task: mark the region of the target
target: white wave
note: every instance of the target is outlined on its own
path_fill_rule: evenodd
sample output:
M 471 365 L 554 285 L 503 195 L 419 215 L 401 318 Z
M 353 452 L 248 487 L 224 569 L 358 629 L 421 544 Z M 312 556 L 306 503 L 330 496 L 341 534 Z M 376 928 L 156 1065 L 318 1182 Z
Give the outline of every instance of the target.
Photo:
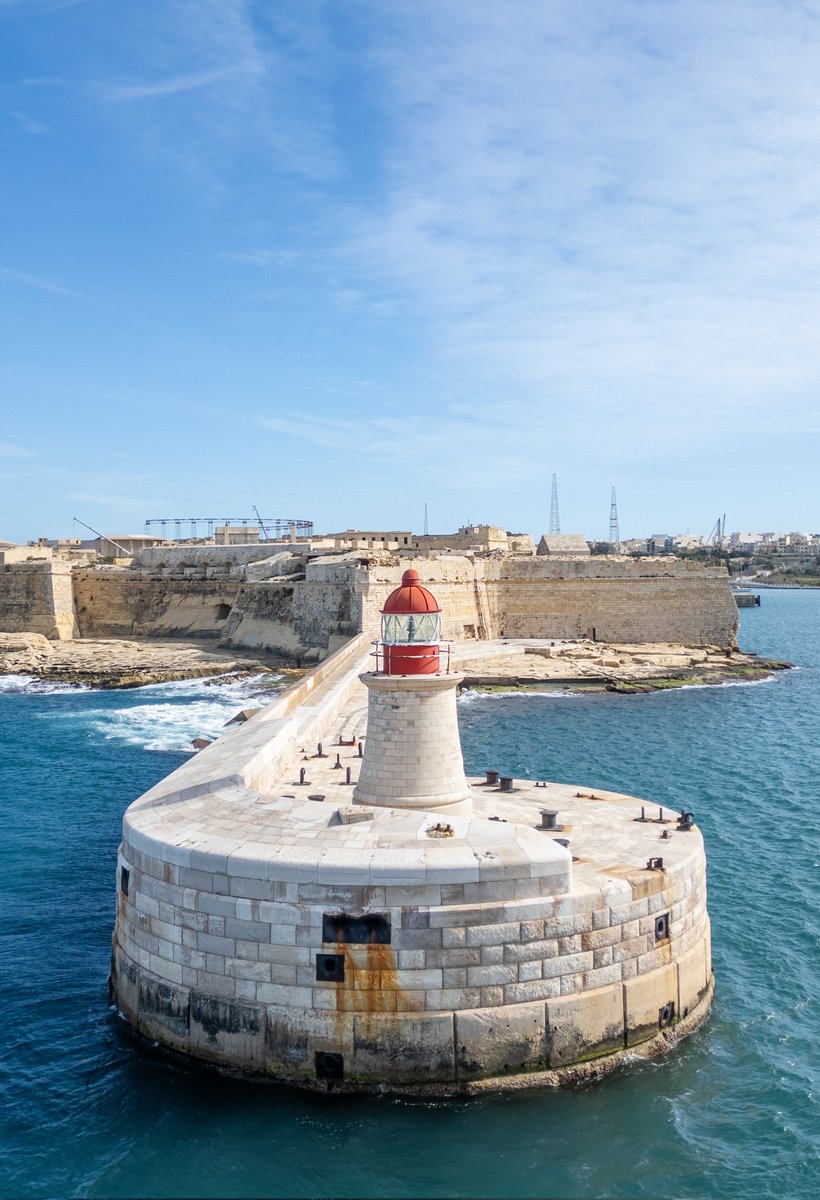
M 543 697 L 558 700 L 578 699 L 581 693 L 564 690 L 560 688 L 544 690 L 525 688 L 494 691 L 484 691 L 476 690 L 465 687 L 460 694 L 459 701 L 463 703 L 472 703 L 485 700 L 499 700 L 514 697 L 522 698 Z
M 184 680 L 105 693 L 107 703 L 48 715 L 50 719 L 72 720 L 84 725 L 93 737 L 155 751 L 193 752 L 192 741 L 196 737 L 217 738 L 224 730 L 227 722 L 245 707 L 262 708 L 275 697 L 277 677 L 264 674 L 209 687 L 209 679 Z M 128 696 L 130 703 L 111 706 L 110 701 Z
M 728 688 L 738 688 L 755 687 L 775 681 L 775 675 L 770 675 L 759 679 L 749 680 L 725 680 L 719 683 L 683 684 L 675 688 L 658 689 L 663 692 L 671 693 L 689 690 L 702 690 L 707 689 L 712 690 Z
M 36 681 L 33 676 L 19 675 L 4 675 L 0 677 L 0 692 L 18 693 L 26 691 L 28 686 Z
M 131 690 L 140 695 L 158 696 L 171 698 L 201 695 L 207 697 L 215 696 L 236 697 L 245 700 L 252 696 L 264 695 L 278 690 L 282 677 L 272 673 L 261 673 L 257 675 L 236 678 L 231 676 L 217 675 L 174 681 L 149 684 Z
M 141 747 L 153 751 L 193 751 L 192 740 L 197 737 L 216 738 L 223 732 L 227 721 L 235 715 L 240 706 L 234 698 L 228 701 L 193 700 L 189 703 L 172 703 L 142 704 L 114 709 L 98 710 L 92 714 L 87 714 L 91 731 L 104 739 Z
M 51 695 L 68 695 L 78 691 L 86 691 L 90 690 L 87 685 L 76 685 L 44 680 L 28 675 L 2 675 L 0 679 L 0 693 L 16 694 Z

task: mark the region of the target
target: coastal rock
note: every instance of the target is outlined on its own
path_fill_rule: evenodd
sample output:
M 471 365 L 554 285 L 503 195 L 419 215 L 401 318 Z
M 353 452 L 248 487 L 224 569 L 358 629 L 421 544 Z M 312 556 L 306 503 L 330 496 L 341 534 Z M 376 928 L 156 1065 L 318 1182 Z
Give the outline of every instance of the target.
M 47 663 L 55 647 L 44 635 L 36 633 L 0 633 L 0 673 L 37 673 L 40 667 Z

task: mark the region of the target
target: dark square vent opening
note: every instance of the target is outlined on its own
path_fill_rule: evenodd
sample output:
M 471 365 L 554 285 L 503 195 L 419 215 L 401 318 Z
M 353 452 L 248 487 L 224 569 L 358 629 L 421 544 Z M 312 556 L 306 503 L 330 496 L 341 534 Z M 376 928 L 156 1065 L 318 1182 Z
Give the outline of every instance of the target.
M 315 1053 L 315 1070 L 317 1079 L 324 1080 L 342 1080 L 344 1076 L 344 1068 L 343 1055 L 336 1053 L 319 1051 Z
M 391 929 L 389 917 L 381 914 L 369 914 L 356 917 L 345 914 L 323 914 L 322 940 L 326 943 L 361 944 L 391 944 Z
M 675 1013 L 675 1002 L 671 1000 L 659 1009 L 659 1018 L 658 1020 L 659 1028 L 662 1029 L 669 1027 L 673 1022 Z
M 319 953 L 316 958 L 316 981 L 335 982 L 344 982 L 345 974 L 345 960 L 344 955 L 336 954 L 325 954 Z
M 129 883 L 130 873 L 128 869 L 122 866 L 120 877 L 120 884 L 121 892 L 127 897 L 129 893 Z

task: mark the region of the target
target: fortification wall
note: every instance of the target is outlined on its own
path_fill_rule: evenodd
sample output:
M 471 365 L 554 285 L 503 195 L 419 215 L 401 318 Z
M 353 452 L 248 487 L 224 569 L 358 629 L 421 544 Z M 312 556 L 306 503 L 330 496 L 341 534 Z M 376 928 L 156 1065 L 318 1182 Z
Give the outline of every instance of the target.
M 173 545 L 148 548 L 135 555 L 134 563 L 139 569 L 151 571 L 168 571 L 175 573 L 192 568 L 203 572 L 217 570 L 241 576 L 245 567 L 249 564 L 264 560 L 281 553 L 302 552 L 309 548 L 307 543 L 285 543 L 260 542 L 256 544 L 242 545 Z
M 76 633 L 71 567 L 62 561 L 24 561 L 0 566 L 0 632 L 22 632 L 39 633 L 52 640 L 70 639 Z
M 488 562 L 482 564 L 497 637 L 536 637 L 575 638 L 584 636 L 607 642 L 680 642 L 687 645 L 734 645 L 738 621 L 737 610 L 725 568 L 712 568 L 672 558 L 660 560 L 637 560 L 594 558 L 587 560 Z
M 226 645 L 270 650 L 299 659 L 321 658 L 361 629 L 372 639 L 378 637 L 382 604 L 408 567 L 414 565 L 439 599 L 444 611 L 443 634 L 450 639 L 591 637 L 608 642 L 672 642 L 729 647 L 735 644 L 737 608 L 725 570 L 670 558 L 640 560 L 596 557 L 587 560 L 497 556 L 473 559 L 462 555 L 328 555 L 308 561 L 301 579 L 302 556 L 274 556 L 256 565 L 226 557 L 238 550 L 258 551 L 256 547 L 179 547 L 145 552 L 151 566 L 75 568 L 73 577 L 68 563 L 22 563 L 4 566 L 0 582 L 0 630 L 42 632 L 51 637 L 70 637 L 74 631 L 90 637 L 220 637 Z M 257 574 L 270 571 L 276 577 L 259 579 Z M 171 553 L 173 562 L 157 557 Z
M 199 571 L 191 577 L 150 576 L 134 570 L 111 568 L 74 571 L 74 591 L 77 620 L 80 635 L 86 637 L 220 637 L 237 595 L 241 581 L 228 575 L 206 578 Z
M 359 566 L 355 585 L 361 592 L 362 629 L 372 637 L 378 636 L 381 606 L 388 591 L 399 584 L 402 572 L 413 564 L 438 598 L 444 612 L 443 632 L 446 638 L 543 638 L 572 639 L 586 636 L 613 642 L 678 642 L 688 645 L 734 645 L 737 627 L 737 609 L 724 567 L 707 567 L 673 558 L 632 560 L 624 558 L 559 559 L 490 557 L 473 561 L 459 555 L 410 560 L 404 558 L 370 564 L 366 571 Z

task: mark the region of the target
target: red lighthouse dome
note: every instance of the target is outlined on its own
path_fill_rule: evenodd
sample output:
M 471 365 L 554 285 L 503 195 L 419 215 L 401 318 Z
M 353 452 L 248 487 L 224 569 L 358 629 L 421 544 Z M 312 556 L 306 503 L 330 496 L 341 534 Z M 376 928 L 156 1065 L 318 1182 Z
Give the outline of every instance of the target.
M 400 586 L 389 595 L 382 611 L 383 673 L 395 675 L 432 674 L 439 672 L 439 651 L 441 616 L 440 606 L 430 591 L 421 584 L 418 571 L 411 568 L 404 572 Z

